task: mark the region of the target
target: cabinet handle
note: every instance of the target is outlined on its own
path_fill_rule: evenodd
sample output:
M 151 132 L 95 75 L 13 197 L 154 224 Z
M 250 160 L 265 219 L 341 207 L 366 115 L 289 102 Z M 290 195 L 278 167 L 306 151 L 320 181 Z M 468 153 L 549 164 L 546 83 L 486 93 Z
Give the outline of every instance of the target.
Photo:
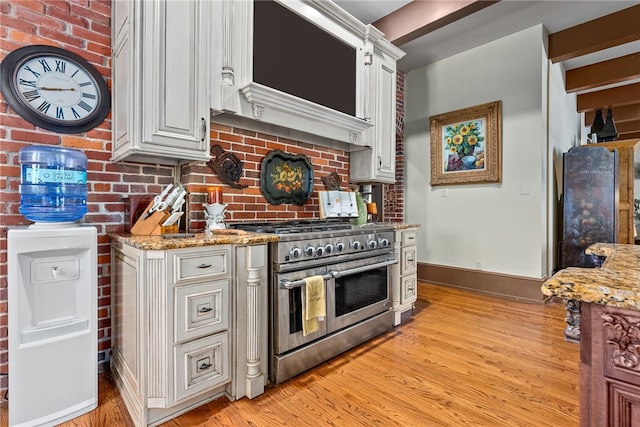
M 201 125 L 202 123 L 201 132 L 201 141 L 204 142 L 205 140 L 207 128 L 207 126 L 205 118 L 201 118 Z
M 200 371 L 208 369 L 213 365 L 209 363 L 203 363 L 199 366 L 198 370 Z
M 201 264 L 196 268 L 204 269 L 212 267 L 212 265 L 210 264 Z
M 381 170 L 382 166 L 382 160 L 381 156 L 379 156 L 377 157 L 378 161 L 378 171 Z
M 207 313 L 213 311 L 213 309 L 209 307 L 203 307 L 205 306 L 201 307 L 200 307 L 198 311 L 200 313 Z

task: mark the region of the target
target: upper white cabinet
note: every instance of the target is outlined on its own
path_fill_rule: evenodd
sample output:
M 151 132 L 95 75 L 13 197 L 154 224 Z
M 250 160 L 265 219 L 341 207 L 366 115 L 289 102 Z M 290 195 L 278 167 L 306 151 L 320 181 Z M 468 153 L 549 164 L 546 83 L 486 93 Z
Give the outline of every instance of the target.
M 404 56 L 404 52 L 390 43 L 379 34 L 371 35 L 377 37 L 373 41 L 373 53 L 370 63 L 369 97 L 370 115 L 370 120 L 373 126 L 368 132 L 369 149 L 350 152 L 350 182 L 372 182 L 395 183 L 396 133 L 396 61 Z
M 113 22 L 112 29 L 113 51 L 112 83 L 113 103 L 113 161 L 125 160 L 169 164 L 176 164 L 192 160 L 206 160 L 210 159 L 208 131 L 210 118 L 210 90 L 209 67 L 211 2 L 204 0 L 182 2 L 166 0 L 142 1 L 113 1 Z
M 300 133 L 292 135 L 304 141 L 308 135 L 346 143 L 355 150 L 370 146 L 374 137 L 370 130 L 374 124 L 369 116 L 378 108 L 371 105 L 371 85 L 380 79 L 370 75 L 376 40 L 383 34 L 370 25 L 365 25 L 330 1 L 278 1 L 264 2 L 240 1 L 213 2 L 212 25 L 213 36 L 211 76 L 213 121 L 238 124 L 251 128 L 271 126 L 268 130 L 278 134 L 278 129 Z

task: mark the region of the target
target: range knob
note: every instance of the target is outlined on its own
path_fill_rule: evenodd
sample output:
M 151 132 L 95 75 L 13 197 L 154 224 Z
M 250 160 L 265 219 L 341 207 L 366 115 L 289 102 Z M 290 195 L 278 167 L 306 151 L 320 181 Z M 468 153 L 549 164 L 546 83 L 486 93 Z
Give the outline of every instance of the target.
M 318 256 L 322 256 L 324 252 L 324 248 L 322 246 L 318 246 L 316 249 L 316 255 Z
M 351 248 L 355 250 L 359 250 L 361 247 L 361 243 L 358 241 L 353 241 L 351 244 Z
M 385 238 L 381 239 L 380 240 L 380 246 L 384 248 L 389 246 L 389 240 Z
M 329 244 L 327 244 L 324 249 L 325 249 L 325 251 L 327 255 L 331 254 L 331 253 L 333 250 L 333 245 Z
M 295 259 L 300 257 L 301 253 L 301 252 L 300 248 L 296 247 L 294 247 L 289 251 L 291 258 Z
M 344 249 L 344 243 L 340 242 L 339 241 L 336 245 L 336 248 L 337 252 L 342 252 Z
M 314 254 L 314 248 L 311 246 L 307 246 L 305 249 L 305 254 L 308 256 L 313 256 Z
M 375 249 L 377 246 L 377 242 L 374 240 L 368 242 L 368 248 L 371 249 Z

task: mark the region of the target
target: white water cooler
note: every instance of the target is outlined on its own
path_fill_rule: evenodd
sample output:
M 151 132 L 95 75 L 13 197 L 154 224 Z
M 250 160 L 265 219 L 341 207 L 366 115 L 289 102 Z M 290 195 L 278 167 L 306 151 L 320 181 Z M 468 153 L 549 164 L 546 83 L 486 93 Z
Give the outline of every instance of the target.
M 7 238 L 8 259 L 9 409 L 9 426 L 24 426 L 55 425 L 95 409 L 98 402 L 97 371 L 97 235 L 95 227 L 69 223 L 37 223 L 32 226 L 9 228 Z

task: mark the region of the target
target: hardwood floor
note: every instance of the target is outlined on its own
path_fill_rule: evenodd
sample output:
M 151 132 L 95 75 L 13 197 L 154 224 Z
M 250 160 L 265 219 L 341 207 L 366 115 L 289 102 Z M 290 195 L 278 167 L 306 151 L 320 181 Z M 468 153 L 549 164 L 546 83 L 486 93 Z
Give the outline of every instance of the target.
M 278 386 L 268 388 L 264 394 L 252 400 L 245 398 L 231 403 L 223 397 L 166 423 L 165 427 L 208 426 L 373 426 L 578 426 L 578 373 L 579 345 L 564 341 L 564 306 L 559 303 L 544 305 L 512 301 L 461 290 L 421 283 L 414 319 L 365 344 L 343 354 Z M 99 409 L 61 425 L 66 426 L 133 426 L 109 374 L 102 374 L 100 378 Z M 0 408 L 0 421 L 7 422 L 5 402 Z

